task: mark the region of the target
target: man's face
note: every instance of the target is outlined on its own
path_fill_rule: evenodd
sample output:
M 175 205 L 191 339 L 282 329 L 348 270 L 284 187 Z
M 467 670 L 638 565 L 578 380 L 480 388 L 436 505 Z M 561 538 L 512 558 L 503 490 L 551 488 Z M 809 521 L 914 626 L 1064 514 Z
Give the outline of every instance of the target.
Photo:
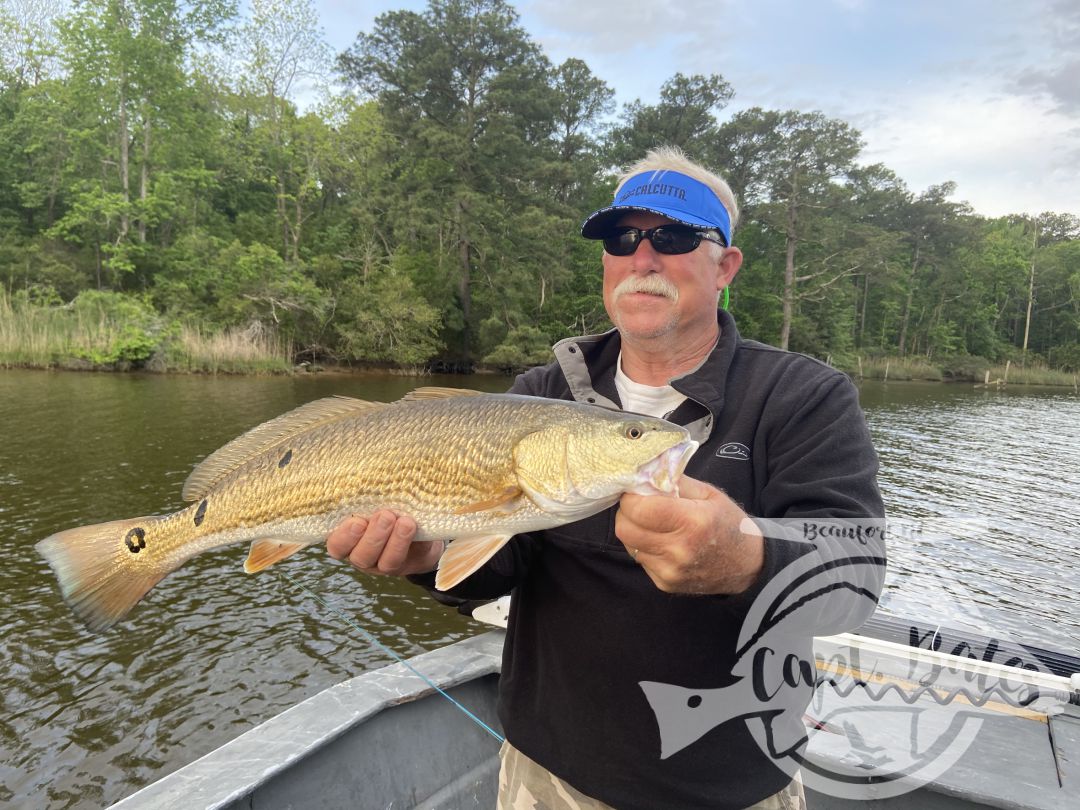
M 704 240 L 693 252 L 677 255 L 658 254 L 648 240 L 641 240 L 634 255 L 621 257 L 603 253 L 604 282 L 603 294 L 606 310 L 613 323 L 625 336 L 642 340 L 666 337 L 684 337 L 715 332 L 717 294 L 733 278 L 741 261 L 741 253 L 735 248 L 725 249 L 720 257 L 721 247 Z M 667 218 L 646 212 L 629 212 L 617 221 L 617 225 L 646 229 L 673 222 Z

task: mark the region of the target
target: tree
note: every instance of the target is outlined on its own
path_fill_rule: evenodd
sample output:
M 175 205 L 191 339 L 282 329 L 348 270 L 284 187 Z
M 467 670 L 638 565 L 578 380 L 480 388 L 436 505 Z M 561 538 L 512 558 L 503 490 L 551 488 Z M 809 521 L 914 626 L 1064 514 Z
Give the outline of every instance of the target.
M 736 174 L 741 191 L 766 225 L 783 233 L 785 254 L 782 299 L 782 320 L 779 342 L 782 348 L 788 348 L 800 284 L 811 283 L 810 290 L 819 291 L 856 270 L 832 252 L 819 253 L 818 260 L 802 274 L 797 273 L 797 250 L 800 245 L 816 240 L 825 210 L 835 210 L 843 204 L 842 195 L 837 195 L 835 185 L 853 171 L 862 144 L 859 133 L 845 122 L 827 118 L 820 113 L 774 112 L 755 108 L 735 115 L 719 132 L 719 153 L 737 167 Z
M 697 74 L 689 76 L 677 73 L 663 84 L 660 91 L 660 101 L 654 105 L 645 105 L 639 99 L 625 106 L 622 117 L 624 123 L 613 130 L 609 138 L 608 161 L 615 165 L 626 165 L 643 157 L 648 150 L 660 146 L 675 146 L 702 160 L 707 160 L 711 155 L 718 128 L 716 116 L 728 103 L 734 94 L 731 85 L 718 74 L 707 76 Z
M 903 284 L 905 290 L 898 337 L 896 345 L 899 355 L 909 352 L 908 335 L 913 315 L 913 303 L 918 292 L 929 285 L 920 282 L 920 276 L 941 266 L 965 243 L 964 218 L 972 213 L 967 203 L 952 203 L 947 199 L 956 192 L 956 184 L 950 181 L 929 188 L 906 206 L 900 214 L 898 228 L 904 235 L 904 242 L 908 251 L 908 267 Z
M 592 74 L 585 62 L 571 57 L 556 68 L 551 77 L 551 85 L 555 104 L 553 142 L 555 152 L 551 167 L 555 176 L 550 176 L 556 189 L 557 198 L 567 206 L 578 203 L 580 196 L 594 179 L 599 168 L 599 152 L 597 140 L 603 117 L 614 108 L 614 89 Z
M 157 143 L 158 136 L 185 138 L 191 130 L 183 116 L 191 91 L 184 72 L 187 56 L 199 42 L 212 40 L 232 10 L 223 0 L 191 0 L 183 5 L 177 0 L 85 0 L 73 14 L 60 21 L 60 40 L 72 106 L 70 126 L 72 140 L 78 144 L 75 175 L 78 200 L 53 227 L 54 234 L 91 240 L 96 255 L 113 273 L 114 281 L 135 269 L 135 262 L 145 251 L 149 230 L 167 214 L 165 200 L 153 200 L 153 185 L 159 168 L 156 157 L 163 147 Z
M 304 223 L 311 214 L 306 205 L 318 185 L 318 172 L 310 150 L 325 131 L 325 124 L 313 116 L 297 117 L 292 101 L 298 89 L 318 89 L 324 85 L 332 63 L 332 52 L 323 37 L 316 10 L 311 0 L 251 0 L 251 18 L 241 27 L 239 39 L 245 65 L 240 83 L 246 110 L 257 122 L 255 132 L 259 137 L 266 180 L 276 189 L 275 207 L 281 232 L 282 254 L 291 261 L 297 261 Z
M 65 4 L 62 0 L 1 0 L 0 5 L 0 74 L 5 85 L 22 88 L 35 86 L 48 79 L 57 77 L 60 70 L 57 54 L 56 20 L 60 15 Z
M 401 227 L 451 259 L 456 282 L 456 304 L 461 326 L 456 340 L 460 362 L 467 367 L 472 361 L 471 344 L 478 319 L 473 310 L 473 287 L 478 273 L 490 272 L 501 243 L 514 231 L 508 224 L 535 197 L 540 174 L 535 145 L 547 142 L 552 135 L 552 95 L 546 81 L 550 65 L 517 22 L 517 13 L 501 0 L 433 0 L 424 14 L 405 11 L 385 13 L 376 19 L 373 32 L 359 35 L 354 46 L 338 59 L 343 72 L 360 91 L 377 96 L 387 127 L 399 146 L 393 178 L 405 203 L 395 216 Z
M 424 300 L 403 270 L 409 258 L 403 253 L 362 276 L 354 276 L 346 281 L 341 302 L 342 311 L 336 329 L 343 342 L 343 348 L 348 355 L 368 361 L 394 363 L 409 366 L 424 366 L 441 348 L 438 336 L 440 323 L 438 311 Z

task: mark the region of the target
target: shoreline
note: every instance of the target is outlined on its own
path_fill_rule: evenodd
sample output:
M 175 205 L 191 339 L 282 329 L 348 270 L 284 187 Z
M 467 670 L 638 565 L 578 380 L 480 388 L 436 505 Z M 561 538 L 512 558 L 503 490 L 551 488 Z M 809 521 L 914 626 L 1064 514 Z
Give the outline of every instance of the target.
M 478 366 L 467 372 L 442 369 L 397 367 L 380 364 L 317 364 L 303 363 L 290 366 L 284 360 L 274 367 L 252 368 L 239 361 L 235 364 L 221 363 L 219 368 L 168 368 L 152 364 L 138 365 L 128 363 L 102 364 L 73 358 L 46 365 L 27 363 L 0 362 L 0 371 L 13 370 L 82 373 L 267 377 L 272 376 L 293 377 L 314 376 L 335 377 L 391 376 L 396 377 L 462 376 L 512 376 L 520 371 Z M 977 388 L 997 389 L 1015 387 L 1064 388 L 1080 393 L 1080 375 L 1058 369 L 987 366 L 981 378 L 971 373 L 948 373 L 948 369 L 923 363 L 916 363 L 918 370 L 913 373 L 902 359 L 892 358 L 883 363 L 879 361 L 864 366 L 830 365 L 848 376 L 855 382 L 935 383 L 945 385 L 973 385 Z

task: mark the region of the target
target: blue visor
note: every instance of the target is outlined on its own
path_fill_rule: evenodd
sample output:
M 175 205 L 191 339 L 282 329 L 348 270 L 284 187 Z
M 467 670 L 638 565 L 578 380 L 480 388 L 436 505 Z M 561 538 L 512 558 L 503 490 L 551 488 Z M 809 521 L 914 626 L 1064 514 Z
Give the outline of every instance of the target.
M 622 214 L 631 211 L 642 211 L 656 214 L 686 225 L 719 230 L 727 245 L 731 246 L 731 223 L 729 213 L 712 189 L 700 182 L 679 172 L 666 170 L 644 172 L 628 179 L 617 191 L 612 205 L 595 211 L 583 222 L 581 230 L 582 236 L 589 239 L 602 239 Z

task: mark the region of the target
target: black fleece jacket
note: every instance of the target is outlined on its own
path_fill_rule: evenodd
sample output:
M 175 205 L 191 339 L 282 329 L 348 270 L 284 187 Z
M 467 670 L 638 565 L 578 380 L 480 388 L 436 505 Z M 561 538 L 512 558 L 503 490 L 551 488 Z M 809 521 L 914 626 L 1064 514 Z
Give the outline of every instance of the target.
M 704 690 L 731 685 L 743 621 L 754 598 L 780 571 L 802 555 L 822 553 L 829 558 L 868 554 L 882 564 L 860 568 L 852 588 L 870 598 L 821 600 L 808 633 L 787 647 L 812 663 L 811 636 L 852 629 L 866 620 L 881 589 L 884 572 L 884 537 L 832 539 L 814 544 L 767 536 L 764 571 L 752 591 L 734 596 L 687 596 L 660 592 L 614 536 L 614 509 L 550 531 L 515 537 L 483 568 L 451 592 L 471 600 L 513 593 L 500 685 L 499 715 L 508 739 L 515 747 L 584 793 L 622 810 L 669 808 L 744 808 L 780 790 L 791 778 L 762 751 L 744 718 L 725 721 L 688 746 L 662 759 L 658 721 L 639 682 L 650 681 Z M 751 516 L 763 518 L 881 518 L 884 510 L 875 480 L 878 465 L 855 389 L 846 376 L 813 359 L 740 338 L 731 315 L 720 310 L 721 339 L 704 364 L 671 384 L 688 398 L 668 419 L 687 426 L 701 444 L 685 473 L 721 488 Z M 520 375 L 511 392 L 619 407 L 613 376 L 621 343 L 617 331 L 569 340 L 555 346 L 557 362 Z M 773 719 L 773 733 L 783 740 L 802 735 L 801 708 Z M 795 702 L 804 708 L 813 689 L 803 684 Z M 415 576 L 413 580 L 430 588 L 432 579 Z

